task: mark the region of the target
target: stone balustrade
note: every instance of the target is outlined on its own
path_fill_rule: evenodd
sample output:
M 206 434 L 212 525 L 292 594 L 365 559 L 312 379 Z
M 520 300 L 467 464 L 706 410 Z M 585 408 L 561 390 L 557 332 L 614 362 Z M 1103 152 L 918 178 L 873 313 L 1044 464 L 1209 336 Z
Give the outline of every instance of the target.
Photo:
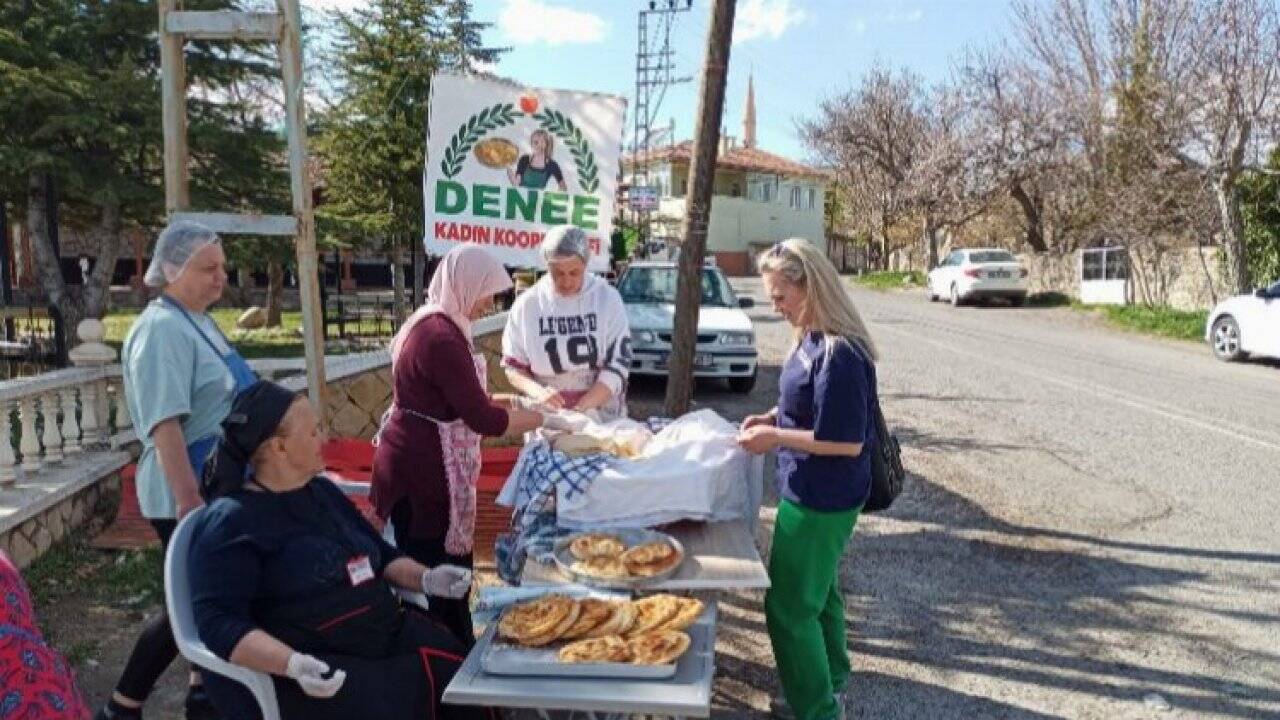
M 0 382 L 0 489 L 13 486 L 21 475 L 31 476 L 51 467 L 72 462 L 83 452 L 121 447 L 134 439 L 131 423 L 123 395 L 119 365 L 111 365 L 95 368 L 74 368 Z
M 83 342 L 70 353 L 78 367 L 0 383 L 0 550 L 5 550 L 21 566 L 25 566 L 79 526 L 109 521 L 117 509 L 122 470 L 138 456 L 137 438 L 124 398 L 120 367 L 111 348 L 103 344 L 101 323 L 86 320 L 77 331 Z M 326 429 L 335 437 L 370 437 L 391 400 L 390 356 L 386 350 L 326 358 Z M 501 334 L 506 315 L 502 313 L 473 323 L 476 347 L 488 360 L 491 390 L 500 388 L 505 382 L 499 367 Z M 258 374 L 298 392 L 307 389 L 304 358 L 254 360 L 250 363 Z

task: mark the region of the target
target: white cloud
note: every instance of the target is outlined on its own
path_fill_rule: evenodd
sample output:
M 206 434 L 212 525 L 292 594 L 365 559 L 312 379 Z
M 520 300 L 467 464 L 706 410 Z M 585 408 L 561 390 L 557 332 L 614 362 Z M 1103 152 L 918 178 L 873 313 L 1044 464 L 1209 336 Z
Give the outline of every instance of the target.
M 601 16 L 592 13 L 559 6 L 540 0 L 507 0 L 498 17 L 497 25 L 507 41 L 517 45 L 543 43 L 553 46 L 568 44 L 591 44 L 604 40 L 608 33 L 609 25 Z
M 739 5 L 736 14 L 733 42 L 745 42 L 759 38 L 777 39 L 791 27 L 804 21 L 808 17 L 804 10 L 792 7 L 792 0 L 746 0 Z
M 853 22 L 852 27 L 853 32 L 858 36 L 865 34 L 868 28 L 868 24 L 866 20 L 861 18 L 858 18 Z

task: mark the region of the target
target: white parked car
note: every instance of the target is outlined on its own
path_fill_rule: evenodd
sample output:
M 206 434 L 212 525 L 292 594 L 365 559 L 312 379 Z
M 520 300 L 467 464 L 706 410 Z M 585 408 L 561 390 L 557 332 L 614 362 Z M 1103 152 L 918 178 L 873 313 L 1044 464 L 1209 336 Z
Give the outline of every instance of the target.
M 1027 294 L 1027 271 L 1009 251 L 1000 249 L 955 249 L 935 268 L 928 273 L 926 285 L 926 295 L 931 302 L 946 297 L 954 307 L 966 302 L 998 298 L 1008 300 L 1014 307 L 1024 304 Z
M 1217 358 L 1228 361 L 1238 360 L 1248 355 L 1267 356 L 1280 359 L 1280 280 L 1267 287 L 1256 290 L 1253 294 L 1236 296 L 1222 301 L 1210 313 L 1207 320 L 1205 337 Z
M 758 358 L 752 321 L 742 309 L 755 306 L 751 298 L 737 298 L 725 276 L 717 267 L 705 267 L 702 271 L 702 298 L 697 330 L 694 377 L 727 379 L 732 391 L 748 393 L 755 385 Z M 673 332 L 678 268 L 674 262 L 641 261 L 630 264 L 616 285 L 626 307 L 630 325 L 633 351 L 632 375 L 664 376 L 668 374 Z

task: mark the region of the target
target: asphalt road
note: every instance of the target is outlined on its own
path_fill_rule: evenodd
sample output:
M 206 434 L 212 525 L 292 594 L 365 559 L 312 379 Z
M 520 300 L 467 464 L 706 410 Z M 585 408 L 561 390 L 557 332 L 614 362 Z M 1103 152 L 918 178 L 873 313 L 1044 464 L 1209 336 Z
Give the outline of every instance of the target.
M 903 441 L 910 478 L 907 492 L 888 513 L 861 519 L 843 568 L 855 674 L 848 708 L 850 718 L 1280 718 L 1280 368 L 1264 364 L 1227 365 L 1213 360 L 1205 346 L 1155 340 L 1107 328 L 1072 311 L 930 305 L 921 295 L 853 290 L 880 350 L 880 392 L 888 421 Z M 763 717 L 773 680 L 759 597 L 745 594 L 725 599 L 715 711 L 721 717 Z M 726 390 L 704 387 L 697 400 L 734 417 L 768 406 L 776 396 L 776 370 L 787 349 L 790 329 L 765 307 L 754 312 L 765 371 L 754 395 L 738 399 Z M 745 281 L 739 288 L 763 300 L 758 281 Z
M 1280 718 L 1280 398 L 1280 366 L 1218 364 L 1202 346 L 1153 340 L 1112 330 L 1068 310 L 946 307 L 913 294 L 852 291 L 880 348 L 880 390 L 890 424 L 904 441 L 909 487 L 889 513 L 861 518 L 842 568 L 855 673 L 847 706 L 850 718 L 951 720 L 974 719 Z M 713 718 L 765 718 L 777 681 L 758 592 L 722 595 Z M 763 363 L 759 385 L 748 397 L 714 385 L 701 386 L 694 402 L 736 419 L 775 402 L 777 369 L 789 348 L 790 328 L 763 305 L 753 311 Z M 104 697 L 138 629 L 123 621 L 119 634 L 81 679 L 93 700 Z M 184 670 L 175 663 L 148 709 L 149 717 L 179 717 Z M 632 388 L 631 414 L 641 416 L 660 408 L 662 386 L 651 382 Z M 763 302 L 757 280 L 734 284 Z M 764 509 L 761 538 L 766 549 L 773 513 Z

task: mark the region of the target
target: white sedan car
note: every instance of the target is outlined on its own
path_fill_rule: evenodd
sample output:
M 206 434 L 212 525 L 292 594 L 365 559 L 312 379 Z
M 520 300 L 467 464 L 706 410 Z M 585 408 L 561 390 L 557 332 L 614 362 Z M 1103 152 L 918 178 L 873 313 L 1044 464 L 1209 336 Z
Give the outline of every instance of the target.
M 725 378 L 734 392 L 749 393 L 756 382 L 757 354 L 752 321 L 741 308 L 753 307 L 754 301 L 749 298 L 737 298 L 722 272 L 713 266 L 702 269 L 702 295 L 698 323 L 694 376 L 702 378 Z M 666 376 L 672 347 L 678 267 L 674 262 L 632 262 L 616 284 L 626 308 L 631 330 L 633 357 L 631 375 Z
M 927 274 L 926 295 L 931 302 L 946 297 L 954 307 L 966 302 L 996 298 L 1007 299 L 1014 307 L 1024 304 L 1027 294 L 1027 271 L 1009 251 L 1000 249 L 979 249 L 955 249 L 935 268 Z
M 1256 290 L 1253 294 L 1236 296 L 1222 301 L 1209 314 L 1206 325 L 1206 341 L 1211 345 L 1214 355 L 1221 360 L 1230 361 L 1242 359 L 1247 355 L 1266 356 L 1280 359 L 1280 280 L 1265 288 Z

